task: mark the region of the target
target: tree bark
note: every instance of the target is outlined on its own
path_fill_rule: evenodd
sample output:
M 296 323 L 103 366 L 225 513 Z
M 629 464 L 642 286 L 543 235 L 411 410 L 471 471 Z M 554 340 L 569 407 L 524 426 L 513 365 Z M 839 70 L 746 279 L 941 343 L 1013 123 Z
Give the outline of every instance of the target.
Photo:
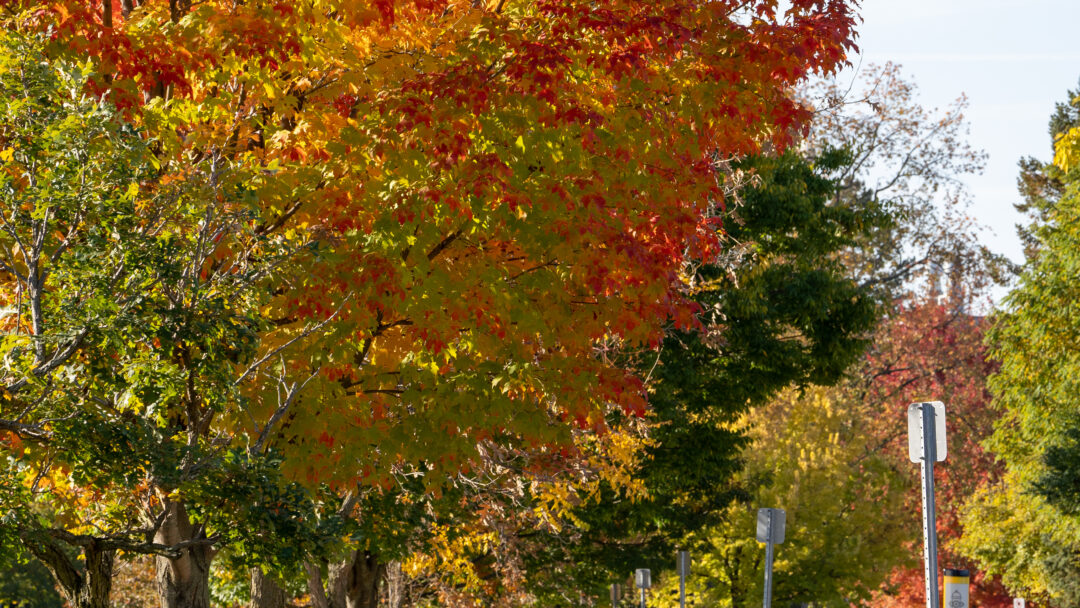
M 115 550 L 102 548 L 95 542 L 91 542 L 82 548 L 85 564 L 85 572 L 81 572 L 71 560 L 58 541 L 50 538 L 31 538 L 24 536 L 28 549 L 49 569 L 61 590 L 75 608 L 109 608 Z
M 312 562 L 305 562 L 305 569 L 308 575 L 308 588 L 312 603 L 312 608 L 346 608 L 346 577 L 347 563 L 344 561 L 331 564 L 327 564 L 328 576 L 324 584 L 320 566 Z
M 286 608 L 286 596 L 285 592 L 273 576 L 262 572 L 259 568 L 251 569 L 250 608 Z
M 376 556 L 366 551 L 356 551 L 351 557 L 351 563 L 347 567 L 345 574 L 346 578 L 346 608 L 378 608 L 379 594 L 379 583 L 385 572 L 385 564 L 381 564 Z
M 386 587 L 386 602 L 387 608 L 402 608 L 405 597 L 405 576 L 402 570 L 402 565 L 400 561 L 391 561 L 386 567 L 385 571 Z
M 327 580 L 324 586 L 319 566 L 307 562 L 305 566 L 308 576 L 308 585 L 313 608 L 378 608 L 379 598 L 379 584 L 386 571 L 386 566 L 380 563 L 376 556 L 366 551 L 351 551 L 343 561 L 329 565 Z
M 160 556 L 156 557 L 158 591 L 162 608 L 210 608 L 209 579 L 211 561 L 214 553 L 211 543 L 193 545 L 183 549 L 180 557 L 174 559 Z M 175 545 L 182 542 L 206 540 L 205 531 L 201 525 L 192 524 L 182 503 L 166 499 L 165 506 L 165 519 L 155 535 L 155 542 L 166 545 Z

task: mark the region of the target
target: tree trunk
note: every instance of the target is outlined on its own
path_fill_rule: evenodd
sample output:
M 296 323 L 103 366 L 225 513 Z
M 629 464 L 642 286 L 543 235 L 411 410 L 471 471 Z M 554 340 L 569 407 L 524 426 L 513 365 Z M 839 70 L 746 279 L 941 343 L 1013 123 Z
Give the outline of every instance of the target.
M 210 608 L 209 576 L 213 550 L 210 543 L 190 546 L 183 550 L 179 558 L 173 559 L 160 556 L 156 558 L 158 591 L 162 608 Z M 166 545 L 175 545 L 182 542 L 204 540 L 206 535 L 202 525 L 192 525 L 182 503 L 167 500 L 165 505 L 166 515 L 164 521 L 155 536 L 155 542 Z
M 98 548 L 95 543 L 84 548 L 84 554 L 86 565 L 86 596 L 83 604 L 76 602 L 76 608 L 108 608 L 110 604 L 110 596 L 115 554 L 115 550 L 111 549 L 107 550 Z
M 385 565 L 379 563 L 377 556 L 365 551 L 355 551 L 349 553 L 344 561 L 329 565 L 327 581 L 324 587 L 320 570 L 315 564 L 304 564 L 308 574 L 308 584 L 313 608 L 378 608 L 379 598 L 379 584 L 385 573 Z
M 324 584 L 320 566 L 312 562 L 305 562 L 304 566 L 308 576 L 308 588 L 313 608 L 346 608 L 345 590 L 347 562 L 340 562 L 327 565 L 328 575 L 327 580 Z
M 391 561 L 386 567 L 385 571 L 386 587 L 386 602 L 387 608 L 402 608 L 404 603 L 405 589 L 405 576 L 402 570 L 402 565 L 400 561 Z
M 286 608 L 286 596 L 285 592 L 272 575 L 265 574 L 258 568 L 252 568 L 251 573 L 251 582 L 250 593 L 251 597 L 250 608 Z
M 28 549 L 49 569 L 61 590 L 75 608 L 109 608 L 115 550 L 100 548 L 95 540 L 82 548 L 85 564 L 85 573 L 80 572 L 59 543 L 55 539 L 23 536 Z
M 385 571 L 385 565 L 379 563 L 377 556 L 365 551 L 357 551 L 352 555 L 351 564 L 347 565 L 346 578 L 346 608 L 378 608 L 379 594 L 379 583 Z

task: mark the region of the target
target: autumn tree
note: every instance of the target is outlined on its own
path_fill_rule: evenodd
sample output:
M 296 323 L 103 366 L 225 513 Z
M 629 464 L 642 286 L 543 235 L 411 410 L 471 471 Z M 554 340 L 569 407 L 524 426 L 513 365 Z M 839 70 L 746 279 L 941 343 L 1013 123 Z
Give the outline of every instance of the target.
M 609 487 L 603 498 L 576 513 L 583 531 L 565 558 L 559 576 L 566 576 L 579 563 L 584 570 L 579 588 L 591 580 L 596 596 L 603 596 L 604 581 L 615 580 L 636 567 L 669 568 L 670 554 L 687 533 L 717 522 L 741 489 L 732 481 L 741 466 L 746 437 L 733 425 L 751 407 L 761 404 L 785 387 L 835 382 L 861 352 L 865 335 L 877 318 L 877 303 L 869 289 L 860 289 L 830 258 L 885 218 L 874 210 L 829 205 L 836 183 L 829 178 L 848 160 L 844 152 L 833 152 L 811 162 L 793 155 L 745 160 L 732 169 L 754 175 L 758 183 L 743 188 L 740 201 L 725 218 L 732 251 L 722 264 L 709 264 L 696 269 L 694 298 L 703 311 L 704 332 L 671 330 L 658 354 L 646 353 L 638 364 L 650 379 L 651 424 L 639 469 L 633 472 L 646 495 L 631 502 Z M 540 546 L 559 547 L 558 543 L 540 541 Z
M 861 289 L 828 259 L 885 218 L 874 210 L 829 205 L 836 184 L 829 178 L 848 157 L 836 151 L 811 163 L 794 155 L 748 159 L 728 168 L 728 178 L 753 176 L 756 183 L 741 185 L 739 202 L 731 206 L 725 220 L 732 251 L 722 262 L 696 268 L 693 298 L 703 310 L 704 332 L 670 329 L 660 350 L 624 354 L 648 380 L 651 414 L 643 421 L 614 413 L 606 420 L 611 433 L 606 437 L 617 452 L 633 448 L 633 460 L 603 474 L 597 484 L 584 468 L 575 470 L 582 479 L 572 488 L 570 509 L 550 523 L 503 508 L 501 517 L 488 517 L 473 538 L 498 538 L 484 549 L 470 551 L 478 563 L 498 566 L 481 568 L 489 585 L 501 587 L 503 596 L 483 601 L 506 601 L 512 578 L 521 570 L 531 573 L 520 592 L 547 606 L 595 602 L 606 593 L 606 583 L 621 578 L 635 566 L 668 566 L 666 557 L 688 532 L 718 521 L 742 490 L 734 479 L 742 464 L 740 453 L 748 439 L 733 424 L 753 405 L 761 403 L 786 386 L 833 382 L 862 351 L 864 334 L 877 319 L 877 305 L 868 288 Z M 541 484 L 533 494 L 515 497 L 544 514 L 551 494 Z M 449 580 L 470 580 L 467 572 L 445 577 Z M 498 502 L 487 502 L 488 512 L 497 508 Z
M 156 552 L 163 606 L 207 606 L 209 565 L 222 548 L 256 561 L 292 544 L 289 509 L 306 509 L 322 482 L 343 497 L 392 484 L 397 474 L 416 476 L 430 492 L 499 449 L 529 454 L 542 466 L 546 452 L 572 447 L 576 430 L 602 430 L 608 412 L 644 412 L 642 379 L 615 359 L 596 356 L 597 345 L 659 345 L 665 322 L 684 329 L 696 324 L 685 272 L 686 260 L 710 260 L 721 251 L 715 160 L 787 143 L 808 112 L 787 93 L 811 71 L 830 72 L 851 46 L 852 8 L 843 2 L 797 2 L 781 17 L 772 2 L 573 3 L 380 2 L 375 5 L 159 2 L 50 3 L 5 2 L 5 30 L 30 38 L 47 32 L 41 65 L 61 73 L 74 56 L 91 61 L 61 92 L 109 114 L 92 122 L 127 135 L 118 141 L 60 119 L 72 138 L 89 137 L 84 158 L 56 163 L 54 140 L 4 136 L 11 177 L 9 211 L 29 216 L 8 229 L 8 302 L 30 298 L 11 323 L 3 423 L 9 442 L 37 441 L 21 471 L 67 491 L 46 496 L 70 518 L 53 521 L 42 538 L 76 543 L 105 566 L 114 549 Z M 358 577 L 347 605 L 371 604 L 371 585 L 388 549 L 361 538 L 344 566 Z M 36 172 L 55 164 L 64 182 L 40 192 Z M 99 187 L 81 191 L 76 164 L 98 171 Z M 54 256 L 73 270 L 41 274 L 38 255 Z M 282 517 L 280 525 L 250 528 L 237 524 L 256 516 Z M 394 520 L 394 514 L 343 511 L 342 516 Z M 63 380 L 65 400 L 41 401 Z M 90 322 L 89 305 L 102 305 L 108 317 Z M 77 216 L 90 203 L 109 210 Z M 56 218 L 63 204 L 77 220 Z M 103 582 L 92 601 L 107 601 Z M 131 160 L 117 162 L 116 142 Z

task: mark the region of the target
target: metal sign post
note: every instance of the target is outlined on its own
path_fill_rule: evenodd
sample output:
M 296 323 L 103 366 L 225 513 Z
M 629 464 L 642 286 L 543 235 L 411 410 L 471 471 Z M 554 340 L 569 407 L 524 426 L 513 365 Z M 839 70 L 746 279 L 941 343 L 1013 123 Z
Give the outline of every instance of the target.
M 690 557 L 688 552 L 681 550 L 677 552 L 677 569 L 679 576 L 679 604 L 680 608 L 685 608 L 686 602 L 686 591 L 685 587 L 686 579 L 689 574 L 690 566 Z
M 945 416 L 944 405 L 940 402 L 911 403 L 908 410 L 909 436 L 909 459 L 920 464 L 922 480 L 925 591 L 927 608 L 940 608 L 940 600 L 937 579 L 937 552 L 936 519 L 933 472 L 934 462 L 944 460 L 946 456 L 945 425 Z
M 646 590 L 651 587 L 651 573 L 649 569 L 642 568 L 635 571 L 635 580 L 636 586 L 640 588 L 640 608 L 646 608 Z
M 765 579 L 764 584 L 764 608 L 771 608 L 772 590 L 772 576 L 774 544 L 780 544 L 784 541 L 786 513 L 783 509 L 762 508 L 758 510 L 757 525 L 757 541 L 766 543 Z
M 621 585 L 617 583 L 613 583 L 610 587 L 610 595 L 612 606 L 613 608 L 617 608 L 622 596 L 621 589 Z

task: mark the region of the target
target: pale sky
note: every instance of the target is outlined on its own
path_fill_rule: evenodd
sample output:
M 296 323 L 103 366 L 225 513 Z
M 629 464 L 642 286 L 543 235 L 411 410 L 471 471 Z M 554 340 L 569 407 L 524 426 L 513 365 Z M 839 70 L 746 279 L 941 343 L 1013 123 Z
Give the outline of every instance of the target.
M 1080 72 L 1080 0 L 862 0 L 859 44 L 863 63 L 900 63 L 907 78 L 917 84 L 923 106 L 945 108 L 963 92 L 969 97 L 970 143 L 989 154 L 984 174 L 966 179 L 972 196 L 972 214 L 990 229 L 983 238 L 990 248 L 1020 262 L 1024 256 L 1013 225 L 1022 220 L 1011 205 L 1020 199 L 1016 189 L 1017 161 L 1025 155 L 1049 160 L 1051 153 L 1047 125 L 1055 103 L 1064 100 L 1068 90 L 1077 88 Z

